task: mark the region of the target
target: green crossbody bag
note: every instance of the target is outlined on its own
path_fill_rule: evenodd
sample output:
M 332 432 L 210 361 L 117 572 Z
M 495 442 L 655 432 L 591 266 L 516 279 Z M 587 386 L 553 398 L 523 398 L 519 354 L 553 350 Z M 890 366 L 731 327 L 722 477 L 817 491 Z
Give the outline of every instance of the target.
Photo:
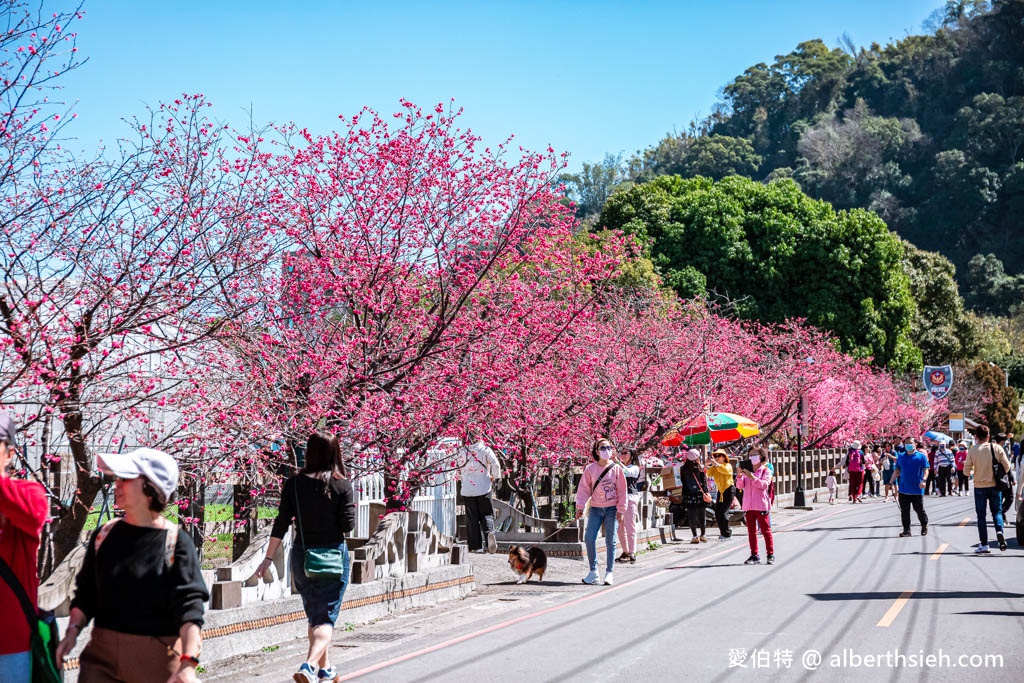
M 295 484 L 295 496 L 297 524 L 302 545 L 304 549 L 304 559 L 303 566 L 305 577 L 312 579 L 338 579 L 344 574 L 345 566 L 345 555 L 340 548 L 332 547 L 322 547 L 306 548 L 302 529 L 301 514 L 297 491 L 297 478 Z

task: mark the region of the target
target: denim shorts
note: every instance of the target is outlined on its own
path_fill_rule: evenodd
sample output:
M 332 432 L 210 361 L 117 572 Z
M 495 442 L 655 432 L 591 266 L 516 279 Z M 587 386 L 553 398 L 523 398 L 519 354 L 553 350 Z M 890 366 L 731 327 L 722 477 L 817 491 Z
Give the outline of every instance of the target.
M 334 626 L 338 616 L 346 589 L 349 582 L 351 566 L 350 556 L 345 541 L 337 547 L 342 550 L 344 560 L 344 570 L 340 578 L 321 578 L 311 579 L 306 577 L 304 571 L 304 548 L 297 545 L 293 547 L 290 557 L 290 566 L 292 573 L 294 586 L 301 597 L 308 622 L 311 627 L 327 624 Z

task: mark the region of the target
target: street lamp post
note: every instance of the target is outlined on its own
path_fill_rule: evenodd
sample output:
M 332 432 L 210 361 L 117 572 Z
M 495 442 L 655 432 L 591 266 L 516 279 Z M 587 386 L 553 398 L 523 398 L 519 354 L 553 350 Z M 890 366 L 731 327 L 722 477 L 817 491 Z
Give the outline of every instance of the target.
M 797 463 L 796 471 L 797 485 L 794 494 L 794 507 L 802 507 L 806 506 L 805 492 L 804 487 L 803 454 L 802 440 L 804 429 L 804 398 L 801 394 L 798 401 L 798 421 L 797 444 Z
M 798 422 L 797 445 L 797 485 L 794 494 L 794 507 L 806 507 L 806 502 L 804 485 L 803 438 L 806 429 L 805 420 L 805 399 L 802 390 L 798 400 Z M 806 357 L 803 362 L 811 366 L 815 362 L 813 357 Z

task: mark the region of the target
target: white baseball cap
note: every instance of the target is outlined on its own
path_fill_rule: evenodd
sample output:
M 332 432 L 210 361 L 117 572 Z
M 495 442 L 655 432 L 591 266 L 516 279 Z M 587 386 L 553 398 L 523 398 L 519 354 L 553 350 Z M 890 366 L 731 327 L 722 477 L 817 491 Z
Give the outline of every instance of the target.
M 97 455 L 97 464 L 100 469 L 122 479 L 131 479 L 143 476 L 165 496 L 164 502 L 170 502 L 178 484 L 179 472 L 178 464 L 173 457 L 159 450 L 142 447 L 126 453 L 102 453 Z

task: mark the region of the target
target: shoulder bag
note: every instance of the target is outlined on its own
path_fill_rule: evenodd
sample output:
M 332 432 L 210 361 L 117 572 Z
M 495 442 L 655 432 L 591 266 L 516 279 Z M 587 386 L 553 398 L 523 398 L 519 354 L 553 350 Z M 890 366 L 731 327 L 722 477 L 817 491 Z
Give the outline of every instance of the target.
M 56 621 L 52 612 L 46 611 L 37 611 L 33 606 L 25 590 L 7 563 L 0 557 L 0 575 L 9 586 L 18 599 L 29 627 L 30 639 L 31 683 L 60 683 L 63 679 L 63 667 L 57 663 L 56 651 L 60 638 Z
M 297 477 L 293 482 L 297 524 L 301 542 L 304 550 L 304 558 L 303 569 L 306 577 L 312 579 L 338 579 L 344 574 L 345 564 L 345 555 L 341 549 L 336 547 L 323 547 L 307 548 L 305 544 L 301 519 L 301 511 L 297 494 L 298 482 Z
M 990 441 L 990 452 L 992 460 L 993 477 L 995 481 L 995 485 L 997 489 L 1005 493 L 1013 490 L 1008 479 L 1008 475 L 1006 470 L 998 460 L 994 453 L 994 448 Z

